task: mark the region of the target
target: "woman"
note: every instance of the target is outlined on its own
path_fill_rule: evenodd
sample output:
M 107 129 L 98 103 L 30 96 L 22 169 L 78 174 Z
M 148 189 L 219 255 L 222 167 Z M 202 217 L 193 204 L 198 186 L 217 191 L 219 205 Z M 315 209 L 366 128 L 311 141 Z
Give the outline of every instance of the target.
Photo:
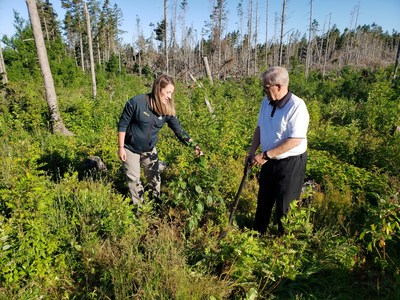
M 128 186 L 133 204 L 139 204 L 143 202 L 144 189 L 140 179 L 140 166 L 144 167 L 144 174 L 151 192 L 151 197 L 155 199 L 159 199 L 161 182 L 158 155 L 155 147 L 158 140 L 158 133 L 165 123 L 172 129 L 179 140 L 183 143 L 189 146 L 194 144 L 188 133 L 183 130 L 176 116 L 173 94 L 175 87 L 173 79 L 166 75 L 161 75 L 154 81 L 151 93 L 137 95 L 127 101 L 119 121 L 118 128 L 118 153 L 119 157 L 123 162 L 126 173 Z M 199 146 L 194 146 L 197 155 L 199 156 L 203 154 Z

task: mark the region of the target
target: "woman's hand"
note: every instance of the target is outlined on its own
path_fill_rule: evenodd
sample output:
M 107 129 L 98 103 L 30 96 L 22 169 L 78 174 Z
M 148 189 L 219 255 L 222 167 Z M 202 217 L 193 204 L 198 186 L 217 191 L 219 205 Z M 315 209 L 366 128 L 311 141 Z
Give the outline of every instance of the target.
M 194 148 L 195 149 L 195 153 L 196 157 L 198 157 L 204 155 L 202 150 L 201 149 L 197 144 Z
M 119 157 L 122 161 L 126 161 L 126 151 L 124 147 L 118 147 L 118 153 Z

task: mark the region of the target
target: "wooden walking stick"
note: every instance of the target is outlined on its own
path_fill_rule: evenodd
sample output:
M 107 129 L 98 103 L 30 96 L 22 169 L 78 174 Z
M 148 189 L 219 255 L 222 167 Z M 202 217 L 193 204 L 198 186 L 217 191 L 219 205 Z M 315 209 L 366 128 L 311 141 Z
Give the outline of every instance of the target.
M 233 204 L 230 211 L 228 226 L 231 226 L 233 219 L 235 213 L 239 202 L 239 198 L 246 181 L 246 180 L 251 169 L 251 164 L 250 160 L 246 160 L 243 176 L 238 190 L 235 197 Z M 222 231 L 219 237 L 219 240 L 225 237 L 227 232 L 225 231 L 223 233 Z

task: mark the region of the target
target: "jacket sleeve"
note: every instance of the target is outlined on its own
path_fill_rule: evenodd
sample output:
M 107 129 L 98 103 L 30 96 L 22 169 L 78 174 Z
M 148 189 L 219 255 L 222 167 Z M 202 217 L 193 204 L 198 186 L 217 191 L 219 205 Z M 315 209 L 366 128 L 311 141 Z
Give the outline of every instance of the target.
M 134 115 L 135 109 L 134 102 L 130 101 L 126 101 L 128 102 L 126 103 L 122 113 L 118 124 L 118 132 L 126 132 L 127 128 L 129 125 Z
M 189 134 L 183 129 L 178 119 L 174 116 L 168 116 L 166 119 L 166 121 L 168 125 L 173 131 L 178 139 L 183 143 L 188 146 L 192 146 L 192 143 L 194 142 L 189 142 L 189 141 L 191 138 Z

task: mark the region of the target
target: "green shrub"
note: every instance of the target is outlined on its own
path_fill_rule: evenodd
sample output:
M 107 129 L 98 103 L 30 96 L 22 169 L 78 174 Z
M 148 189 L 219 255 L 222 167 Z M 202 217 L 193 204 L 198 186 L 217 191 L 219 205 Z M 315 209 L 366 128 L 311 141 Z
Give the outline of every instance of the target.
M 64 86 L 57 87 L 59 105 L 63 119 L 75 136 L 67 137 L 51 134 L 48 128 L 47 108 L 40 85 L 17 81 L 18 75 L 0 93 L 0 132 L 3 142 L 0 146 L 0 240 L 1 254 L 0 297 L 27 299 L 44 297 L 53 299 L 70 298 L 88 299 L 93 298 L 244 299 L 257 298 L 354 298 L 354 288 L 368 288 L 361 294 L 379 296 L 393 294 L 398 274 L 396 251 L 398 244 L 397 208 L 399 135 L 385 132 L 397 118 L 398 87 L 389 85 L 383 73 L 359 73 L 352 70 L 337 71 L 322 78 L 321 74 L 311 73 L 306 81 L 300 69 L 292 70 L 292 91 L 306 101 L 310 113 L 309 158 L 306 175 L 313 183 L 311 190 L 305 191 L 303 202 L 294 202 L 284 222 L 289 234 L 278 239 L 273 232 L 261 237 L 251 230 L 256 204 L 259 168 L 253 168 L 242 193 L 232 226 L 228 227 L 228 212 L 243 175 L 243 161 L 250 145 L 263 95 L 259 77 L 211 83 L 200 80 L 201 86 L 188 86 L 177 82 L 176 101 L 178 116 L 183 126 L 206 153 L 202 158 L 195 158 L 193 149 L 180 143 L 166 126 L 162 129 L 157 147 L 160 158 L 169 165 L 162 175 L 162 203 L 158 208 L 151 201 L 139 208 L 130 206 L 122 165 L 117 155 L 116 127 L 125 102 L 134 95 L 151 90 L 152 78 L 124 75 L 109 78 L 104 70 L 99 70 L 98 96 L 92 99 L 89 75 L 84 76 L 76 69 L 76 76 Z M 96 176 L 82 176 L 81 167 L 87 157 L 100 156 L 108 170 Z M 351 98 L 344 93 L 345 81 L 356 78 L 363 80 L 365 74 L 369 88 L 369 99 L 358 89 Z M 74 69 L 67 65 L 57 70 L 55 81 L 60 86 Z M 214 112 L 208 110 L 205 99 L 210 102 Z M 391 109 L 391 117 L 384 111 L 385 105 Z M 219 241 L 220 233 L 226 231 L 226 237 Z M 372 270 L 368 278 L 363 270 Z M 381 285 L 379 291 L 376 284 L 378 278 Z
M 369 207 L 368 215 L 369 217 L 366 221 L 364 228 L 360 235 L 361 242 L 365 245 L 365 247 L 372 256 L 370 258 L 377 268 L 385 272 L 389 272 L 398 276 L 400 271 L 400 261 L 398 257 L 398 250 L 400 241 L 398 233 L 400 229 L 400 208 L 399 195 L 397 194 L 390 198 L 381 198 L 377 208 L 373 207 Z

